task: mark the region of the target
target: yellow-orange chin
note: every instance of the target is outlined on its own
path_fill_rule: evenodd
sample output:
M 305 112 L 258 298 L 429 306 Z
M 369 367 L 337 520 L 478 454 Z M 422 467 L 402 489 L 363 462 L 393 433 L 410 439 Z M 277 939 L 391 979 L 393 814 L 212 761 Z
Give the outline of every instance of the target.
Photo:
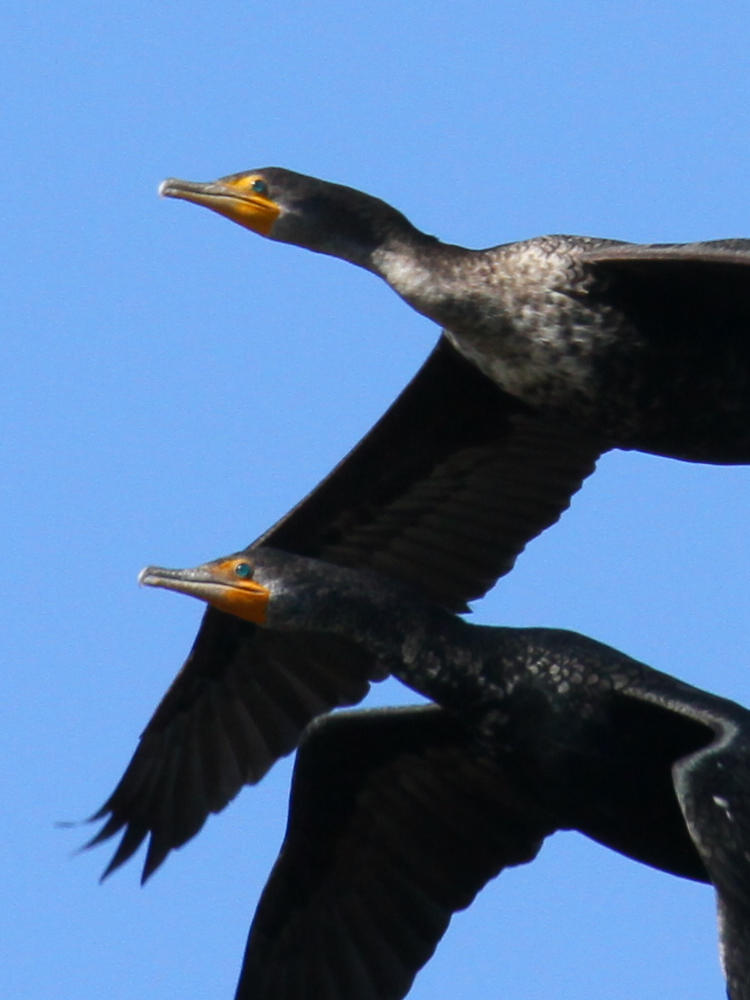
M 139 575 L 139 584 L 164 588 L 195 597 L 222 611 L 257 624 L 265 624 L 270 596 L 270 590 L 252 579 L 250 563 L 239 555 L 206 563 L 193 569 L 181 570 L 172 570 L 159 567 L 146 567 Z
M 202 183 L 170 178 L 161 183 L 159 190 L 160 195 L 186 200 L 208 208 L 253 231 L 268 237 L 281 210 L 275 201 L 254 189 L 262 179 L 257 173 L 232 175 L 213 182 Z

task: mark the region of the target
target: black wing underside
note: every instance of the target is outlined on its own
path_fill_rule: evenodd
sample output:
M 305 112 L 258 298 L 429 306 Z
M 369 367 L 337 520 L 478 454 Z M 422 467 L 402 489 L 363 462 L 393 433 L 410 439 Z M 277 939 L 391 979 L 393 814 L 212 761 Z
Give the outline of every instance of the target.
M 409 584 L 450 609 L 460 610 L 508 571 L 527 542 L 559 517 L 603 450 L 586 438 L 569 434 L 528 414 L 441 339 L 425 365 L 380 421 L 323 482 L 256 542 L 349 566 L 374 568 Z M 323 638 L 273 634 L 209 607 L 188 658 L 148 725 L 120 783 L 94 819 L 109 817 L 92 843 L 98 843 L 123 829 L 123 838 L 105 874 L 126 861 L 149 834 L 150 842 L 143 874 L 145 879 L 173 848 L 181 845 L 199 830 L 209 813 L 221 810 L 244 784 L 256 782 L 277 758 L 292 751 L 310 720 L 336 706 L 356 704 L 367 693 L 369 681 L 383 677 L 378 664 L 365 662 L 355 648 Z
M 643 357 L 638 376 L 642 381 L 636 388 L 626 386 L 622 392 L 635 392 L 638 411 L 644 423 L 628 446 L 686 460 L 733 464 L 750 462 L 750 240 L 724 240 L 705 243 L 653 246 L 624 245 L 606 246 L 583 253 L 582 259 L 598 281 L 589 292 L 594 302 L 599 294 L 602 311 L 615 309 L 636 334 Z M 614 371 L 628 372 L 633 348 L 629 337 L 622 337 L 608 356 Z
M 673 345 L 700 347 L 715 356 L 717 352 L 717 336 L 722 339 L 722 353 L 731 351 L 734 340 L 739 348 L 750 341 L 750 240 L 730 239 L 699 243 L 652 245 L 623 244 L 607 245 L 582 253 L 582 260 L 593 272 L 607 280 L 606 298 L 633 315 L 646 338 L 658 344 L 663 337 Z
M 482 596 L 510 569 L 527 542 L 558 520 L 608 444 L 532 414 L 478 371 L 442 337 L 417 375 L 377 424 L 316 489 L 255 542 L 347 566 L 371 568 L 413 585 L 425 596 L 455 611 L 466 610 L 466 602 Z
M 558 828 L 574 828 L 639 861 L 690 878 L 713 882 L 718 895 L 722 956 L 731 1000 L 748 1000 L 750 984 L 750 798 L 747 793 L 750 752 L 750 719 L 746 710 L 635 663 L 629 680 L 622 674 L 604 737 L 566 749 L 575 777 L 553 793 L 516 762 L 489 761 L 472 737 L 472 725 L 435 706 L 343 715 L 319 721 L 304 738 L 296 762 L 286 839 L 261 899 L 250 933 L 236 1000 L 284 998 L 394 1000 L 406 994 L 417 971 L 429 959 L 453 912 L 469 904 L 482 885 L 504 867 L 532 859 L 544 837 Z
M 406 995 L 418 970 L 429 959 L 455 911 L 467 907 L 481 887 L 505 867 L 533 860 L 549 827 L 532 803 L 520 801 L 497 767 L 470 749 L 470 736 L 452 716 L 433 706 L 342 714 L 320 721 L 305 737 L 298 754 L 292 788 L 288 826 L 282 849 L 262 896 L 249 935 L 236 1000 L 352 1000 L 396 1000 Z
M 124 830 L 121 841 L 103 877 L 128 860 L 149 834 L 150 838 L 141 880 L 145 881 L 172 849 L 180 846 L 197 833 L 210 813 L 220 811 L 244 785 L 257 783 L 276 760 L 294 750 L 309 720 L 338 706 L 356 704 L 366 695 L 371 680 L 381 680 L 385 674 L 357 646 L 331 636 L 274 633 L 209 607 L 189 657 L 144 730 L 135 753 L 117 787 L 92 820 L 107 818 L 102 828 L 87 846 L 95 845 Z
M 574 789 L 568 789 L 569 802 L 561 810 L 561 825 L 573 828 L 602 844 L 639 862 L 681 877 L 707 882 L 709 875 L 686 824 L 675 789 L 673 769 L 676 762 L 714 741 L 714 730 L 696 713 L 675 711 L 675 702 L 689 709 L 690 689 L 674 679 L 638 665 L 642 673 L 641 681 L 629 684 L 627 693 L 621 690 L 609 705 L 606 730 L 599 738 L 586 744 L 578 762 Z M 659 703 L 643 697 L 639 689 L 649 685 L 658 677 L 670 694 L 672 705 Z

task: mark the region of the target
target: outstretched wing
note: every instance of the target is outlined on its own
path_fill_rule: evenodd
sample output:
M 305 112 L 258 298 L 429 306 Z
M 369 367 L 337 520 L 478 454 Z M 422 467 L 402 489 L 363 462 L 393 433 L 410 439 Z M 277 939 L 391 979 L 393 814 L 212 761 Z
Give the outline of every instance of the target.
M 748 463 L 750 457 L 750 240 L 733 239 L 680 245 L 605 245 L 583 252 L 582 260 L 596 280 L 588 294 L 594 301 L 599 294 L 603 314 L 616 309 L 633 330 L 643 356 L 637 377 L 643 381 L 637 386 L 630 385 L 628 391 L 636 393 L 645 423 L 642 432 L 634 428 L 630 446 L 665 455 L 715 463 Z M 629 372 L 634 345 L 627 336 L 613 350 L 609 362 L 613 371 Z M 628 355 L 619 362 L 617 351 Z
M 379 422 L 314 491 L 255 542 L 346 566 L 373 568 L 412 585 L 425 596 L 455 611 L 465 610 L 466 602 L 481 596 L 510 569 L 527 542 L 558 520 L 607 444 L 533 414 L 484 376 L 442 337 L 424 365 Z
M 189 657 L 153 715 L 119 784 L 92 820 L 108 818 L 99 832 L 86 846 L 93 846 L 124 830 L 121 841 L 103 877 L 128 860 L 148 835 L 150 839 L 142 874 L 144 882 L 172 849 L 180 846 L 197 833 L 210 813 L 220 811 L 245 784 L 256 784 L 276 760 L 293 750 L 311 719 L 338 706 L 356 704 L 368 693 L 370 681 L 382 679 L 385 673 L 355 645 L 333 636 L 273 633 L 209 607 Z
M 415 586 L 422 594 L 458 611 L 510 569 L 526 542 L 556 520 L 593 466 L 600 450 L 594 443 L 529 415 L 442 339 L 418 374 L 374 428 L 307 498 L 255 542 L 353 567 L 371 567 Z M 293 750 L 308 721 L 338 705 L 352 705 L 365 696 L 369 681 L 383 677 L 377 663 L 363 663 L 355 648 L 340 649 L 331 639 L 272 634 L 209 607 L 186 662 L 147 727 L 121 782 L 93 819 L 109 817 L 92 845 L 124 829 L 123 839 L 106 873 L 126 861 L 148 834 L 151 838 L 143 875 L 147 877 L 170 851 L 197 833 L 210 812 L 220 811 L 245 783 L 256 782 L 277 758 Z
M 467 906 L 482 886 L 505 867 L 532 861 L 551 826 L 532 803 L 520 799 L 501 769 L 472 749 L 469 736 L 456 719 L 435 706 L 343 714 L 320 720 L 307 732 L 298 754 L 293 781 L 288 826 L 282 849 L 261 898 L 247 944 L 236 1000 L 285 1000 L 305 994 L 324 1000 L 354 997 L 370 1000 L 396 1000 L 407 994 L 416 973 L 429 958 L 446 929 L 452 913 Z

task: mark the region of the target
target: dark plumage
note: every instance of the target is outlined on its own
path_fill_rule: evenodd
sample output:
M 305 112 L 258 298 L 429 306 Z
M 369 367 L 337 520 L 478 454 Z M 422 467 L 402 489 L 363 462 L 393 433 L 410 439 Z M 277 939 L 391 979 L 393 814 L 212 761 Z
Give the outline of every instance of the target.
M 497 387 L 443 337 L 421 370 L 377 425 L 321 485 L 256 542 L 342 565 L 377 569 L 451 610 L 462 610 L 510 569 L 525 543 L 558 518 L 604 448 L 617 444 L 718 461 L 747 457 L 721 420 L 729 413 L 746 432 L 744 319 L 745 242 L 733 241 L 702 250 L 633 248 L 605 241 L 557 237 L 479 253 L 444 246 L 418 233 L 398 212 L 364 194 L 274 169 L 207 186 L 168 181 L 164 192 L 195 199 L 274 236 L 370 265 L 375 253 L 408 262 L 415 249 L 438 260 L 470 263 L 471 287 L 484 274 L 487 294 L 503 289 L 498 261 L 515 262 L 513 287 L 520 287 L 528 271 L 533 281 L 516 303 L 530 333 L 556 326 L 534 327 L 540 316 L 558 315 L 549 303 L 563 303 L 579 319 L 562 324 L 551 340 L 579 344 L 589 326 L 594 333 L 591 349 L 571 353 L 573 373 L 608 371 L 614 354 L 587 365 L 602 337 L 593 291 L 603 282 L 614 297 L 621 273 L 630 285 L 628 312 L 656 326 L 647 352 L 643 334 L 619 337 L 620 349 L 640 358 L 657 356 L 665 385 L 639 389 L 642 421 L 619 440 L 606 431 L 621 408 L 622 393 L 608 375 L 595 419 L 584 418 L 592 393 L 565 381 L 566 364 L 545 373 L 558 386 L 540 407 L 537 393 L 527 402 Z M 186 663 L 147 726 L 127 772 L 99 815 L 111 814 L 107 834 L 128 824 L 129 835 L 113 863 L 123 860 L 151 833 L 145 876 L 173 848 L 197 832 L 210 811 L 218 810 L 247 782 L 257 781 L 276 758 L 292 750 L 309 719 L 332 707 L 357 701 L 368 681 L 324 643 L 319 650 L 292 637 L 271 640 L 250 625 L 209 608 Z M 225 731 L 239 711 L 251 719 L 255 734 L 242 770 L 225 761 Z M 664 409 L 675 417 L 670 431 L 646 441 L 643 419 Z M 717 323 L 710 351 L 697 321 L 711 311 Z M 520 352 L 523 365 L 539 374 L 543 361 L 528 362 L 535 349 L 533 337 Z M 538 261 L 546 259 L 556 277 L 549 288 L 539 281 Z M 205 775 L 194 788 L 178 780 L 187 766 Z M 714 388 L 711 406 L 702 407 L 706 392 L 692 387 L 691 378 Z M 695 420 L 712 426 L 709 436 L 691 436 Z M 576 417 L 560 419 L 562 398 L 569 399 Z M 631 330 L 610 301 L 602 316 L 620 315 L 620 330 Z M 679 385 L 678 399 L 664 405 L 665 395 Z M 710 356 L 730 374 L 714 375 Z M 684 337 L 679 338 L 673 320 L 678 314 Z M 265 193 L 251 190 L 258 180 L 268 188 Z M 617 376 L 624 386 L 636 376 Z M 627 256 L 644 252 L 640 264 Z
M 264 560 L 271 548 L 385 574 L 439 605 L 436 615 L 461 610 L 507 572 L 528 540 L 556 520 L 603 450 L 617 446 L 712 462 L 746 462 L 750 451 L 747 411 L 747 242 L 733 241 L 684 247 L 634 247 L 609 241 L 555 236 L 480 252 L 442 245 L 414 229 L 397 211 L 363 194 L 274 169 L 236 176 L 210 186 L 168 182 L 164 193 L 199 201 L 266 235 L 342 257 L 380 273 L 409 303 L 447 328 L 445 336 L 407 389 L 370 433 L 315 491 L 252 546 L 248 558 Z M 257 781 L 278 757 L 293 750 L 310 720 L 336 706 L 356 703 L 390 667 L 316 621 L 309 630 L 275 629 L 229 614 L 220 601 L 208 609 L 190 655 L 150 721 L 124 776 L 97 816 L 107 820 L 92 844 L 124 831 L 108 871 L 122 863 L 149 837 L 144 879 L 245 784 Z M 745 925 L 733 917 L 725 941 Z M 328 590 L 336 587 L 336 567 L 325 578 Z M 454 712 L 449 689 L 440 702 Z
M 316 490 L 252 545 L 254 551 L 267 545 L 342 565 L 375 568 L 452 610 L 464 610 L 467 601 L 486 592 L 499 574 L 509 570 L 526 541 L 555 520 L 592 466 L 585 439 L 579 442 L 526 414 L 441 340 L 420 373 L 367 436 Z M 150 844 L 143 874 L 145 879 L 171 850 L 198 832 L 209 813 L 219 811 L 245 784 L 257 782 L 276 759 L 292 751 L 309 720 L 334 707 L 357 703 L 365 694 L 372 679 L 364 666 L 330 638 L 272 634 L 212 607 L 207 610 L 189 656 L 146 727 L 120 783 L 95 818 L 111 814 L 97 841 L 127 826 L 127 831 L 109 870 L 126 860 L 150 834 Z M 226 752 L 228 738 L 235 741 L 240 764 Z M 417 415 L 424 416 L 436 434 L 429 434 Z M 486 417 L 486 429 L 476 432 Z
M 417 970 L 429 958 L 454 911 L 468 905 L 481 886 L 504 867 L 532 860 L 546 836 L 558 829 L 576 829 L 633 858 L 681 876 L 712 882 L 717 890 L 724 966 L 732 1000 L 750 999 L 750 713 L 736 704 L 700 691 L 581 635 L 552 629 L 477 627 L 372 572 L 348 570 L 265 547 L 241 552 L 190 571 L 144 570 L 143 582 L 188 593 L 256 622 L 270 639 L 296 636 L 312 644 L 333 640 L 341 661 L 351 661 L 362 678 L 396 677 L 443 707 L 344 715 L 320 722 L 305 736 L 296 768 L 287 836 L 251 928 L 237 1000 L 344 1000 L 395 1000 L 405 995 Z M 241 771 L 248 731 L 237 719 L 227 730 L 227 748 Z
M 162 184 L 162 193 L 202 204 L 265 236 L 345 259 L 379 275 L 414 308 L 439 324 L 457 350 L 519 402 L 591 437 L 591 459 L 610 447 L 633 448 L 677 458 L 718 463 L 745 463 L 750 457 L 750 240 L 732 239 L 690 244 L 638 245 L 590 237 L 546 236 L 478 251 L 444 243 L 419 231 L 400 213 L 382 201 L 356 190 L 277 168 L 262 168 L 203 184 L 170 179 Z
M 587 422 L 582 403 L 573 419 L 559 419 L 559 406 L 535 406 L 497 387 L 443 337 L 415 378 L 375 427 L 315 491 L 254 543 L 254 550 L 266 545 L 340 565 L 376 569 L 450 610 L 462 610 L 510 569 L 526 542 L 557 519 L 605 447 L 637 443 L 606 436 L 609 417 Z M 175 848 L 197 833 L 209 813 L 221 809 L 245 783 L 256 782 L 278 757 L 293 750 L 310 719 L 334 707 L 358 702 L 372 678 L 328 638 L 309 642 L 294 635 L 272 636 L 250 624 L 209 607 L 186 662 L 150 720 L 122 780 L 96 816 L 109 817 L 100 837 L 128 830 L 111 865 L 122 863 L 150 836 L 144 878 Z M 195 199 L 273 236 L 334 253 L 368 266 L 376 253 L 408 261 L 411 250 L 422 248 L 436 260 L 471 261 L 472 283 L 484 273 L 490 293 L 502 275 L 492 260 L 518 260 L 523 247 L 531 248 L 527 265 L 516 267 L 516 287 L 528 269 L 534 277 L 517 317 L 549 315 L 550 303 L 587 303 L 589 278 L 576 289 L 540 286 L 533 261 L 548 258 L 559 285 L 562 275 L 577 275 L 598 246 L 612 255 L 614 274 L 624 271 L 656 309 L 653 265 L 665 281 L 673 269 L 656 260 L 631 268 L 622 244 L 563 238 L 477 253 L 444 246 L 418 232 L 396 211 L 362 193 L 276 170 L 231 178 L 209 186 L 167 182 L 164 192 Z M 675 260 L 696 271 L 687 282 L 677 266 L 673 295 L 650 315 L 661 329 L 670 308 L 685 312 L 686 344 L 703 343 L 693 322 L 714 299 L 710 287 L 698 280 L 702 269 L 724 290 L 714 308 L 726 337 L 738 345 L 731 377 L 741 382 L 744 370 L 736 319 L 742 303 L 737 277 L 745 274 L 744 242 L 736 241 L 693 257 L 686 249 L 674 249 Z M 245 732 L 240 765 L 226 752 L 228 733 Z M 697 439 L 684 440 L 673 452 L 699 458 Z M 680 416 L 676 429 L 689 436 L 690 421 Z M 696 399 L 683 384 L 680 406 Z M 604 409 L 616 413 L 616 401 L 607 394 Z M 714 408 L 699 412 L 701 420 L 713 420 Z M 587 325 L 578 324 L 573 342 L 578 343 Z M 661 397 L 640 393 L 649 406 Z M 675 331 L 669 334 L 656 342 L 673 343 Z M 642 287 L 631 275 L 645 274 Z M 716 452 L 711 460 L 730 460 Z

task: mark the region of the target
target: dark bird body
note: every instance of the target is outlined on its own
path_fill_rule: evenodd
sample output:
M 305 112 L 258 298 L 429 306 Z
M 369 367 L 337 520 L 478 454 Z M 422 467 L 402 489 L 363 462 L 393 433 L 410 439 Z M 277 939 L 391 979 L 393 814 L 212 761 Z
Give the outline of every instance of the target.
M 526 540 L 556 520 L 570 493 L 592 468 L 584 446 L 512 408 L 494 386 L 441 340 L 420 373 L 367 436 L 314 491 L 251 546 L 254 552 L 271 547 L 343 566 L 376 569 L 449 610 L 466 610 L 467 601 L 486 592 L 500 573 L 509 570 Z M 111 868 L 125 861 L 150 836 L 144 879 L 159 865 L 169 851 L 196 834 L 210 813 L 221 810 L 244 784 L 256 783 L 278 758 L 294 750 L 308 722 L 331 709 L 360 702 L 372 681 L 367 664 L 332 635 L 271 632 L 214 606 L 208 608 L 188 658 L 149 721 L 121 781 L 96 817 L 110 816 L 98 840 L 127 828 Z M 413 436 L 411 415 L 430 411 L 438 434 L 424 438 L 418 422 Z M 486 435 L 475 433 L 475 417 L 493 413 Z M 513 443 L 509 446 L 506 431 L 513 428 Z
M 579 422 L 560 419 L 501 389 L 443 337 L 416 376 L 372 430 L 315 490 L 252 545 L 255 552 L 266 546 L 344 566 L 376 570 L 451 611 L 462 611 L 510 569 L 526 542 L 556 521 L 604 448 L 614 444 L 599 426 L 626 405 L 605 395 L 594 420 L 590 392 L 582 387 L 572 395 Z M 479 252 L 444 246 L 417 231 L 394 209 L 361 193 L 279 170 L 232 177 L 211 186 L 169 182 L 164 191 L 202 202 L 261 231 L 369 266 L 375 258 L 390 282 L 419 307 L 427 310 L 432 269 L 423 270 L 422 287 L 414 277 L 421 247 L 454 276 L 437 284 L 455 290 L 435 306 L 437 319 L 483 311 L 503 273 L 491 262 L 503 255 L 527 260 L 515 268 L 515 330 L 525 323 L 529 331 L 561 301 L 569 318 L 536 346 L 579 343 L 588 323 L 599 331 L 590 343 L 605 342 L 617 324 L 586 302 L 595 281 L 613 288 L 618 276 L 642 289 L 641 298 L 625 296 L 629 312 L 650 316 L 665 343 L 677 339 L 676 328 L 646 306 L 656 301 L 684 316 L 691 352 L 706 344 L 688 324 L 707 311 L 725 309 L 716 341 L 738 345 L 732 366 L 724 349 L 714 351 L 739 385 L 745 377 L 740 348 L 746 346 L 740 281 L 746 274 L 745 242 L 737 240 L 695 251 L 673 247 L 662 261 L 656 249 L 581 239 L 574 254 L 566 238 L 550 238 Z M 144 876 L 200 829 L 208 814 L 223 808 L 243 784 L 256 782 L 277 758 L 294 750 L 307 723 L 332 708 L 357 703 L 368 689 L 368 673 L 328 636 L 309 641 L 293 634 L 276 635 L 209 607 L 186 662 L 150 720 L 122 780 L 99 814 L 111 814 L 102 836 L 128 828 L 113 865 L 125 860 L 150 836 Z M 737 438 L 721 438 L 721 454 L 713 431 L 681 440 L 680 454 L 727 461 L 741 451 Z M 682 413 L 662 439 L 723 412 L 722 405 L 690 413 L 692 397 L 683 382 Z M 239 766 L 225 751 L 227 732 L 241 724 L 251 732 Z M 467 266 L 481 290 L 457 306 Z M 654 281 L 658 271 L 661 282 L 673 275 L 673 296 L 662 302 Z M 589 267 L 589 254 L 605 253 L 612 266 Z M 660 394 L 642 393 L 654 407 L 671 391 L 668 379 Z M 582 366 L 611 380 L 604 360 Z M 708 380 L 723 401 L 718 374 Z M 545 375 L 564 387 L 564 372 Z M 558 408 L 565 393 L 548 390 Z M 200 781 L 184 782 L 186 774 L 200 774 Z M 266 186 L 266 194 L 252 190 L 257 181 Z M 714 272 L 714 284 L 696 280 Z M 646 254 L 640 263 L 628 255 Z
M 731 239 L 689 244 L 639 245 L 591 237 L 547 236 L 477 251 L 443 243 L 415 228 L 401 213 L 365 193 L 278 168 L 262 168 L 204 184 L 169 179 L 161 186 L 164 194 L 200 203 L 265 236 L 345 259 L 377 274 L 418 311 L 438 323 L 455 348 L 502 389 L 535 412 L 592 436 L 591 458 L 612 447 L 634 448 L 670 457 L 715 463 L 744 463 L 750 460 L 750 240 Z
M 377 571 L 412 589 L 412 599 L 434 601 L 445 637 L 456 636 L 456 656 L 440 682 L 442 653 L 434 647 L 432 669 L 414 686 L 425 691 L 437 684 L 433 697 L 466 720 L 468 691 L 481 702 L 489 742 L 502 738 L 503 706 L 511 703 L 523 738 L 523 720 L 541 711 L 548 733 L 554 732 L 553 702 L 534 688 L 503 689 L 512 673 L 506 662 L 489 689 L 474 668 L 476 650 L 451 615 L 488 590 L 532 537 L 557 520 L 601 452 L 611 447 L 635 447 L 677 457 L 720 463 L 748 460 L 748 243 L 739 240 L 679 247 L 639 247 L 585 238 L 549 237 L 481 252 L 446 246 L 420 233 L 390 206 L 349 189 L 276 170 L 236 176 L 211 186 L 169 182 L 164 192 L 193 199 L 272 237 L 351 260 L 380 274 L 410 303 L 447 329 L 422 369 L 375 427 L 317 489 L 252 545 L 252 560 L 274 549 L 344 567 Z M 310 721 L 338 706 L 355 704 L 397 662 L 408 673 L 408 649 L 391 662 L 316 622 L 310 630 L 265 628 L 213 599 L 186 662 L 152 717 L 117 788 L 96 816 L 107 820 L 94 842 L 124 831 L 108 871 L 122 863 L 148 838 L 144 879 L 245 784 L 257 782 L 277 758 L 293 750 Z M 567 814 L 554 811 L 537 757 L 558 761 L 561 779 L 573 758 L 553 742 L 521 746 L 519 752 L 539 781 L 539 799 L 559 826 Z M 723 726 L 700 717 L 677 727 L 710 742 Z M 697 855 L 680 826 L 685 856 L 651 861 L 679 872 Z M 468 688 L 449 693 L 464 660 Z M 339 581 L 333 568 L 323 594 L 335 595 Z M 723 939 L 730 941 L 743 921 L 732 918 Z M 607 696 L 591 700 L 606 717 Z M 574 695 L 565 690 L 560 704 L 571 706 Z M 656 849 L 652 838 L 638 857 Z M 424 959 L 411 958 L 411 975 Z M 665 712 L 682 720 L 689 712 Z
M 738 705 L 700 691 L 582 635 L 552 629 L 475 626 L 376 574 L 338 567 L 260 547 L 188 571 L 144 570 L 143 582 L 187 593 L 253 619 L 268 636 L 296 635 L 311 643 L 329 639 L 370 680 L 392 674 L 442 708 L 356 714 L 319 722 L 305 738 L 298 762 L 285 845 L 260 903 L 251 932 L 237 998 L 267 1000 L 395 1000 L 405 995 L 417 970 L 428 959 L 454 911 L 468 905 L 480 887 L 504 867 L 533 859 L 545 837 L 558 829 L 575 829 L 634 859 L 684 877 L 712 882 L 717 890 L 725 970 L 732 1000 L 750 999 L 750 715 Z M 226 731 L 227 744 L 241 769 L 247 738 L 236 718 Z

